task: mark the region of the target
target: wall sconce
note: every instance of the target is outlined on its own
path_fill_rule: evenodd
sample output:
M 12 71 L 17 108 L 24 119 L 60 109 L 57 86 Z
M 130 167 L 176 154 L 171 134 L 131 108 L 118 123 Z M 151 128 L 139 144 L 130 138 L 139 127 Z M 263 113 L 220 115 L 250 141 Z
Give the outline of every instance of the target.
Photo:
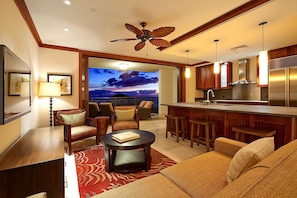
M 258 25 L 262 26 L 262 51 L 260 51 L 259 56 L 259 85 L 267 85 L 268 83 L 268 54 L 266 50 L 264 50 L 264 25 L 268 23 L 265 21 L 263 22 L 262 22 Z
M 220 72 L 220 64 L 217 60 L 217 42 L 220 40 L 217 39 L 213 41 L 216 43 L 216 61 L 214 63 L 214 74 L 219 74 Z
M 57 96 L 61 96 L 61 87 L 59 83 L 43 82 L 39 84 L 39 96 L 45 97 L 49 97 L 49 102 L 50 124 L 50 128 L 52 125 L 52 97 Z
M 188 67 L 186 67 L 185 73 L 185 77 L 188 78 L 190 78 L 190 68 Z M 187 53 L 187 65 L 189 65 L 188 62 L 188 56 L 189 50 L 184 51 Z

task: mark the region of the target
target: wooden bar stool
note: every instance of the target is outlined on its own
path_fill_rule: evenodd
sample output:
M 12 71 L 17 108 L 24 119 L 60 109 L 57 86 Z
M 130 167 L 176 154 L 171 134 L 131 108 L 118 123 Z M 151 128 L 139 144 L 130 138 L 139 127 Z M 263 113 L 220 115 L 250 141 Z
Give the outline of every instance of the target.
M 179 142 L 179 137 L 181 133 L 182 135 L 182 137 L 184 141 L 185 129 L 184 122 L 186 117 L 184 116 L 168 115 L 164 116 L 167 118 L 166 131 L 166 139 L 168 136 L 168 132 L 171 133 L 172 137 L 174 135 L 176 135 L 176 141 Z
M 235 126 L 237 127 L 232 127 L 232 131 L 235 132 L 235 140 L 245 141 L 245 135 L 251 135 L 259 137 L 271 137 L 275 135 L 276 134 L 276 130 L 262 129 L 253 128 L 249 127 L 239 126 Z
M 197 143 L 198 146 L 200 142 L 206 145 L 206 149 L 207 153 L 209 151 L 210 143 L 213 145 L 214 144 L 215 136 L 216 124 L 218 123 L 215 121 L 211 121 L 199 119 L 190 119 L 191 127 L 191 137 L 190 135 L 191 143 L 191 147 L 193 147 L 193 143 L 194 139 Z M 201 126 L 204 126 L 205 137 L 203 137 L 201 132 L 200 129 Z M 197 131 L 196 129 L 197 134 L 197 138 L 195 139 L 194 138 L 195 126 L 197 127 Z M 211 128 L 211 137 L 210 134 L 210 126 Z

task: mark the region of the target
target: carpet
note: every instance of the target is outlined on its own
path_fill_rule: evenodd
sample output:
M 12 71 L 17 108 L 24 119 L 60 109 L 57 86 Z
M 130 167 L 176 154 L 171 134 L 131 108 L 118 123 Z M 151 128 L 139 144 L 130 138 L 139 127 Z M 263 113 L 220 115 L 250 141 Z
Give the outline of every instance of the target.
M 89 149 L 77 152 L 74 153 L 75 157 L 76 168 L 78 180 L 79 192 L 81 198 L 88 198 L 92 196 L 103 192 L 120 186 L 137 180 L 157 173 L 161 170 L 172 165 L 176 164 L 176 162 L 157 151 L 151 148 L 152 161 L 150 170 L 146 172 L 145 170 L 132 173 L 114 173 L 116 172 L 106 173 L 105 171 L 105 167 L 104 150 L 103 146 L 94 146 Z

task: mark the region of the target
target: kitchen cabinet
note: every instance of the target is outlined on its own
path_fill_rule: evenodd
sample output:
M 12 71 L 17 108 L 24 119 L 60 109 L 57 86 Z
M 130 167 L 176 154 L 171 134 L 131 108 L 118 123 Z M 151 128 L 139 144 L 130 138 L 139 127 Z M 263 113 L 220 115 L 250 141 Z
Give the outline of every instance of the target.
M 215 89 L 226 89 L 230 87 L 229 84 L 230 83 L 232 82 L 232 63 L 230 62 L 226 62 L 222 64 L 220 64 L 220 73 L 215 75 Z
M 213 71 L 213 64 L 209 65 L 201 67 L 197 67 L 196 70 L 196 89 L 207 89 L 214 88 L 215 86 L 215 75 Z
M 230 62 L 225 62 L 227 63 L 220 64 L 221 69 L 219 74 L 214 74 L 213 69 L 213 64 L 201 67 L 196 68 L 196 89 L 223 89 L 229 88 L 229 83 L 233 82 L 232 81 L 232 63 Z

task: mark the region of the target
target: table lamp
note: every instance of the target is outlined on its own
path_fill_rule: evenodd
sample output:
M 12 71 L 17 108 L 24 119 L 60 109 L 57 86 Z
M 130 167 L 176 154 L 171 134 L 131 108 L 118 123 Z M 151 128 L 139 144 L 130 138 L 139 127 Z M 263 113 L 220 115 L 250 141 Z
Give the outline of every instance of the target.
M 49 104 L 50 122 L 50 128 L 52 125 L 52 97 L 57 96 L 61 96 L 61 89 L 60 84 L 56 83 L 47 82 L 43 82 L 39 84 L 39 96 L 42 96 L 49 97 L 50 104 Z

